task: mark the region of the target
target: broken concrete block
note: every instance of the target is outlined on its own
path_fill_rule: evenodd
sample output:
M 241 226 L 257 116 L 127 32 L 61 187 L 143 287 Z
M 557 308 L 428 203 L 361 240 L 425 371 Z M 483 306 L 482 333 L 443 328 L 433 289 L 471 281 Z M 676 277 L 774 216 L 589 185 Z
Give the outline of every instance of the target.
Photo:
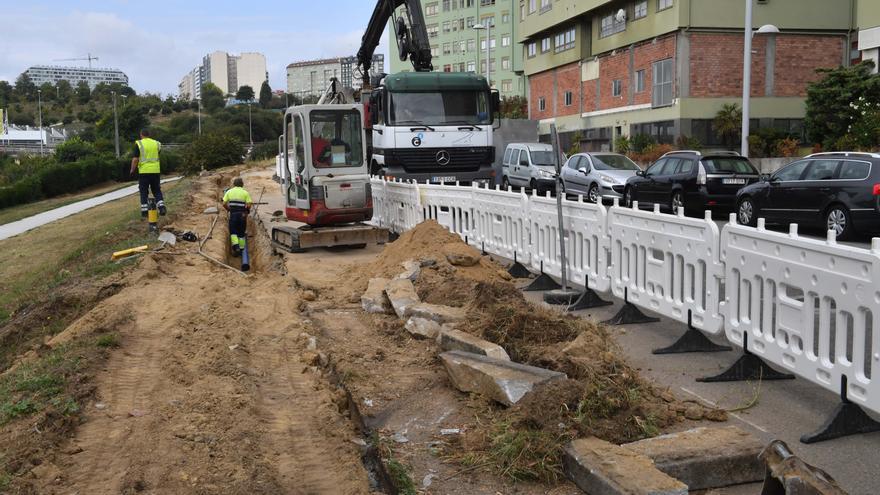
M 395 279 L 388 282 L 385 288 L 385 293 L 395 313 L 401 318 L 409 317 L 408 309 L 412 306 L 421 302 L 412 283 L 409 279 Z
M 203 214 L 217 214 L 219 211 L 220 210 L 216 207 L 214 206 L 206 208 L 203 212 Z
M 417 338 L 436 339 L 442 328 L 440 324 L 434 321 L 418 317 L 410 317 L 405 324 L 405 328 L 413 337 Z
M 385 294 L 385 288 L 390 280 L 383 278 L 374 278 L 369 281 L 367 289 L 361 297 L 362 308 L 369 313 L 387 313 L 391 312 L 391 306 L 389 301 Z
M 404 271 L 396 276 L 395 275 L 395 279 L 407 279 L 413 282 L 415 282 L 420 274 L 421 266 L 419 262 L 412 260 L 401 263 L 404 269 Z
M 452 323 L 460 321 L 464 319 L 466 315 L 465 309 L 454 307 L 420 302 L 409 306 L 406 311 L 407 316 L 411 316 L 434 321 L 441 324 L 446 323 Z
M 688 495 L 688 486 L 657 469 L 649 458 L 630 450 L 593 437 L 573 440 L 564 448 L 563 461 L 563 469 L 568 478 L 576 484 L 581 490 L 592 495 Z
M 686 483 L 691 490 L 701 490 L 763 480 L 765 472 L 763 464 L 758 457 L 763 448 L 762 443 L 752 435 L 735 426 L 719 428 L 700 427 L 682 432 L 664 435 L 627 444 L 621 446 L 632 451 L 649 457 L 661 471 Z
M 440 355 L 453 385 L 461 391 L 480 393 L 501 403 L 509 406 L 517 402 L 537 385 L 555 379 L 567 378 L 565 374 L 545 369 L 512 362 L 508 360 L 499 359 L 461 351 L 449 351 Z
M 443 246 L 442 251 L 448 262 L 452 265 L 468 267 L 478 264 L 481 258 L 481 255 L 479 251 L 462 243 L 450 243 Z
M 438 343 L 444 351 L 458 350 L 509 361 L 510 359 L 506 351 L 499 345 L 489 342 L 467 333 L 453 329 L 444 329 L 440 331 L 438 338 Z

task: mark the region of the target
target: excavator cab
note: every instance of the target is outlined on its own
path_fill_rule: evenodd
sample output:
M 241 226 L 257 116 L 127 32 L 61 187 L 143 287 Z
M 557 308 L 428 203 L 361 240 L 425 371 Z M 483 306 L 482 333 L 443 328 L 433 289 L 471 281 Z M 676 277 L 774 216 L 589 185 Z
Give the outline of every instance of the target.
M 372 195 L 367 167 L 363 107 L 359 104 L 329 104 L 304 105 L 287 108 L 284 118 L 283 146 L 281 160 L 283 194 L 285 198 L 285 215 L 288 220 L 305 224 L 297 227 L 273 226 L 272 239 L 276 244 L 293 252 L 299 252 L 309 247 L 346 245 L 362 247 L 371 242 L 382 242 L 387 239 L 387 232 L 360 223 L 372 218 Z

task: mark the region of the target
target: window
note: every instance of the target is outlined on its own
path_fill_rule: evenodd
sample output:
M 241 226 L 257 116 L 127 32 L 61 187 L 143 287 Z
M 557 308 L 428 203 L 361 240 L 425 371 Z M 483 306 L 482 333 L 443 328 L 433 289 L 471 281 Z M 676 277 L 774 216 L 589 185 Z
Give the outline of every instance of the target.
M 812 160 L 803 180 L 811 181 L 828 180 L 833 179 L 840 160 Z
M 502 70 L 510 70 L 510 58 L 508 57 L 502 57 L 501 62 L 501 66 Z
M 574 48 L 575 44 L 575 39 L 576 29 L 572 28 L 567 30 L 556 35 L 555 40 L 555 52 L 558 53 L 570 49 Z
M 653 84 L 652 107 L 670 106 L 673 101 L 673 74 L 672 59 L 667 59 L 653 63 Z
M 647 16 L 648 0 L 643 0 L 636 3 L 634 7 L 634 19 L 638 19 L 643 18 Z
M 474 39 L 471 39 L 467 40 L 467 48 L 468 52 L 472 52 L 475 51 L 475 41 Z
M 508 165 L 512 162 L 510 160 L 513 153 L 513 151 L 511 148 L 507 148 L 504 155 L 503 162 L 504 165 Z
M 432 3 L 430 4 L 426 4 L 425 9 L 425 16 L 433 16 L 438 14 L 438 4 L 436 3 Z
M 694 161 L 689 159 L 681 159 L 678 167 L 675 172 L 677 174 L 686 174 L 691 173 L 693 169 Z
M 475 72 L 475 63 L 474 61 L 471 61 L 467 62 L 467 72 Z
M 573 103 L 573 93 L 570 91 L 566 91 L 564 94 L 564 105 L 567 106 L 571 106 Z
M 644 134 L 652 136 L 659 144 L 670 144 L 674 141 L 673 137 L 675 129 L 674 128 L 674 121 L 660 121 L 647 123 L 635 124 L 631 124 L 631 135 Z
M 449 64 L 447 64 L 443 66 L 443 72 L 452 72 L 452 66 Z
M 532 58 L 536 56 L 536 42 L 532 42 L 527 45 L 527 49 L 528 57 Z
M 550 10 L 552 6 L 551 1 L 552 0 L 541 0 L 540 7 L 542 13 L 548 11 L 546 10 Z
M 870 169 L 869 163 L 859 161 L 859 162 L 847 160 L 843 162 L 839 175 L 839 179 L 846 180 L 862 180 L 868 177 Z
M 465 28 L 465 19 L 463 18 L 457 19 L 458 29 L 459 30 L 463 31 Z
M 506 24 L 510 22 L 510 14 L 508 13 L 503 13 L 501 18 L 503 24 Z
M 529 0 L 529 14 L 530 14 L 534 13 L 537 9 L 537 0 Z
M 480 5 L 483 6 L 488 6 L 495 5 L 496 1 L 497 0 L 480 0 Z
M 708 173 L 729 172 L 744 174 L 756 174 L 758 173 L 746 158 L 740 157 L 731 157 L 729 158 L 720 158 L 704 159 L 702 163 Z
M 528 151 L 524 149 L 520 151 L 519 160 L 519 165 L 528 167 L 530 163 L 529 162 L 529 158 Z
M 496 61 L 494 58 L 490 58 L 489 60 L 490 72 L 495 72 L 496 68 Z
M 489 17 L 485 17 L 481 18 L 481 22 L 485 27 L 487 24 L 491 27 L 495 27 L 495 20 L 494 16 L 487 16 Z
M 666 8 L 671 8 L 673 4 L 673 0 L 658 0 L 658 6 L 657 11 L 668 9 Z
M 510 45 L 510 35 L 509 35 L 505 34 L 507 35 L 502 35 L 501 42 L 502 47 L 506 47 Z
M 773 178 L 782 181 L 792 181 L 799 180 L 804 170 L 809 162 L 807 161 L 798 161 L 800 162 L 795 162 L 783 168 L 774 174 Z
M 510 80 L 503 80 L 501 86 L 502 93 L 503 92 L 510 92 L 512 89 L 512 81 Z
M 428 25 L 427 27 L 427 31 L 430 38 L 437 37 L 439 33 L 439 28 L 437 24 L 432 24 L 434 25 Z
M 472 16 L 467 18 L 466 23 L 467 28 L 472 28 L 475 24 L 475 18 Z
M 547 38 L 543 38 L 541 42 L 541 53 L 545 53 L 550 51 L 551 45 L 550 39 L 549 37 Z
M 485 74 L 486 70 L 486 60 L 481 60 L 480 63 L 480 72 L 481 74 Z
M 617 97 L 621 96 L 622 92 L 622 85 L 621 80 L 617 79 L 616 79 L 612 81 L 612 96 Z
M 450 4 L 450 0 L 442 0 L 442 11 L 446 12 L 450 10 L 451 8 Z
M 451 25 L 450 21 L 444 21 L 442 25 L 443 32 L 445 33 L 449 33 L 451 30 Z
M 331 167 L 351 167 L 360 165 L 363 161 L 361 140 L 362 130 L 361 125 L 362 117 L 358 111 L 343 111 L 311 110 L 310 115 L 312 143 L 319 142 L 314 138 L 318 138 L 325 143 L 323 149 L 319 150 L 312 149 L 313 165 L 318 168 Z
M 546 110 L 546 101 L 544 97 L 540 97 L 538 100 L 538 107 L 539 111 L 543 111 Z
M 490 50 L 491 49 L 495 49 L 496 45 L 496 39 L 492 37 L 489 41 Z M 485 40 L 481 40 L 481 50 L 485 50 L 486 48 L 486 40 L 484 39 Z
M 601 18 L 600 33 L 599 37 L 606 37 L 626 30 L 626 22 L 625 18 L 621 21 L 617 21 L 616 14 L 611 13 Z
M 431 48 L 431 53 L 433 57 L 439 57 L 440 55 L 440 50 L 439 46 L 435 45 L 432 45 Z
M 447 55 L 451 54 L 451 52 L 450 43 L 445 43 L 441 46 L 443 47 L 442 50 L 443 55 Z
M 661 172 L 668 160 L 669 159 L 661 158 L 647 169 L 646 170 L 646 174 L 650 174 L 657 175 Z
M 465 53 L 467 50 L 468 45 L 468 41 L 466 40 L 462 40 L 458 42 L 459 46 L 459 49 L 460 53 Z
M 645 70 L 643 69 L 635 72 L 634 77 L 634 91 L 637 93 L 644 91 L 645 87 L 644 88 L 645 80 Z

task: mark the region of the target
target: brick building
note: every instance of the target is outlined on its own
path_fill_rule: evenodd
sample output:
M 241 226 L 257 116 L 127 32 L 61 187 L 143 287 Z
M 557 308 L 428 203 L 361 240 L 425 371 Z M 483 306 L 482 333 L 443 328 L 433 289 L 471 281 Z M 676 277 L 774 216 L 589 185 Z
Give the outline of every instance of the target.
M 615 137 L 649 134 L 660 142 L 673 143 L 678 136 L 694 137 L 706 146 L 721 147 L 721 141 L 714 129 L 714 116 L 725 102 L 741 104 L 742 89 L 744 5 L 738 0 L 521 0 L 522 25 L 520 30 L 524 56 L 524 72 L 528 78 L 530 117 L 539 120 L 542 139 L 547 139 L 551 122 L 556 124 L 566 148 L 575 135 L 580 135 L 583 149 L 611 149 Z M 817 78 L 816 70 L 850 63 L 850 45 L 856 40 L 850 29 L 856 0 L 754 0 L 754 27 L 770 23 L 779 27 L 780 34 L 760 34 L 753 37 L 751 75 L 751 130 L 771 126 L 802 137 L 807 83 Z

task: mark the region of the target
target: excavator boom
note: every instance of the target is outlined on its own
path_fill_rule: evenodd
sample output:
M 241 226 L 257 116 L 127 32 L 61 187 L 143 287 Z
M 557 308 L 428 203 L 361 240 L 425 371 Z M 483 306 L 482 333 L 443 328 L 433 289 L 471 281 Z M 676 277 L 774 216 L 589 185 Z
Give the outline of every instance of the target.
M 419 0 L 378 0 L 364 34 L 362 38 L 362 44 L 357 54 L 358 64 L 362 75 L 364 87 L 370 87 L 369 73 L 372 61 L 372 57 L 381 39 L 389 18 L 392 18 L 396 9 L 401 6 L 405 7 L 404 15 L 397 19 L 393 19 L 393 25 L 398 46 L 399 59 L 403 61 L 410 59 L 415 71 L 422 72 L 429 72 L 433 70 L 431 61 L 432 57 L 427 29 Z

